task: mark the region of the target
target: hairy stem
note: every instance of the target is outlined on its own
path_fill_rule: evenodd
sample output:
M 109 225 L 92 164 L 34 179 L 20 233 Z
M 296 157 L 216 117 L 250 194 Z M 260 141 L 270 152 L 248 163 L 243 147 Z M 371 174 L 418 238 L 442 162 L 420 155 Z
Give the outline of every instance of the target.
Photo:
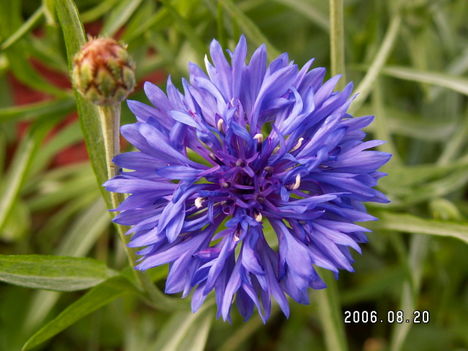
M 113 160 L 114 156 L 120 153 L 120 136 L 119 132 L 120 120 L 120 103 L 112 105 L 100 106 L 98 108 L 101 120 L 102 132 L 104 142 L 106 167 L 109 180 L 118 174 L 118 169 Z M 153 307 L 164 310 L 171 310 L 175 308 L 179 308 L 184 305 L 165 295 L 153 284 L 147 273 L 135 269 L 136 256 L 134 251 L 127 246 L 127 240 L 125 236 L 125 227 L 121 225 L 115 224 L 116 229 L 125 251 L 129 264 L 132 269 L 133 274 L 141 289 L 145 290 L 151 300 Z M 122 194 L 110 192 L 112 208 L 117 208 L 120 203 L 124 198 Z

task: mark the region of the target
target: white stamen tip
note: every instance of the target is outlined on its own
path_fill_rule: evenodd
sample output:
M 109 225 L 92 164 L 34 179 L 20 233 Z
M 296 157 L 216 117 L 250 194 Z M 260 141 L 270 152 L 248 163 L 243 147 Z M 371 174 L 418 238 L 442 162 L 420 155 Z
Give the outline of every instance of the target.
M 219 119 L 217 123 L 217 129 L 221 131 L 223 127 L 224 123 L 225 122 L 221 119 Z
M 234 236 L 234 241 L 237 242 L 240 240 L 240 235 L 237 231 Z
M 301 136 L 298 140 L 297 144 L 289 151 L 292 152 L 300 148 L 302 145 L 304 138 L 302 137 Z
M 259 133 L 255 135 L 254 136 L 253 138 L 257 140 L 258 143 L 262 143 L 264 139 L 263 135 L 260 133 Z
M 296 190 L 300 187 L 301 181 L 301 175 L 299 174 L 297 174 L 295 179 L 295 183 L 291 186 L 291 190 Z
M 255 220 L 260 223 L 260 221 L 261 223 L 263 218 L 261 213 L 258 213 L 257 215 L 256 213 Z
M 203 197 L 197 197 L 195 200 L 195 207 L 198 209 L 202 207 L 205 200 Z

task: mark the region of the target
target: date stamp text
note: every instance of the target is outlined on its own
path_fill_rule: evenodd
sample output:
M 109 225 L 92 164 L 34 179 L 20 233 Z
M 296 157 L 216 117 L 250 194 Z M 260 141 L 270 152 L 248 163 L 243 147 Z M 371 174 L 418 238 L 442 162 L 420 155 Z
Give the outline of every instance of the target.
M 419 324 L 426 324 L 430 323 L 430 312 L 426 310 L 416 310 L 409 314 L 401 310 L 394 311 L 390 310 L 385 313 L 380 313 L 376 311 L 356 310 L 354 311 L 344 310 L 344 323 L 347 324 L 375 324 L 379 323 L 398 324 L 408 323 Z

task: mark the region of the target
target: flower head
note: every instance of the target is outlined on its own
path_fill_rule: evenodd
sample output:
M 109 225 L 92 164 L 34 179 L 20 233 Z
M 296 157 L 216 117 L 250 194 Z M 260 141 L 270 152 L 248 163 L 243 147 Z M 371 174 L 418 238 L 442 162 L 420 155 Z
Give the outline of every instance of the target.
M 126 49 L 126 47 L 111 38 L 95 38 L 87 42 L 74 57 L 74 63 L 72 75 L 74 86 L 83 96 L 98 105 L 108 105 L 120 102 L 125 99 L 135 86 L 134 64 Z
M 341 269 L 352 271 L 350 248 L 360 252 L 359 243 L 366 241 L 366 229 L 353 223 L 376 219 L 366 213 L 362 201 L 387 202 L 385 195 L 372 188 L 384 174 L 376 171 L 391 157 L 387 153 L 366 150 L 383 143 L 379 141 L 363 141 L 365 134 L 361 129 L 369 124 L 373 117 L 354 118 L 346 112 L 351 100 L 351 83 L 341 93 L 334 90 L 338 75 L 323 83 L 325 68 L 310 69 L 312 59 L 301 68 L 289 60 L 287 54 L 282 54 L 268 65 L 264 45 L 258 48 L 246 64 L 246 40 L 242 37 L 228 62 L 218 42 L 212 41 L 210 49 L 212 62 L 206 61 L 207 74 L 195 64 L 189 65 L 190 81 L 182 80 L 183 93 L 168 80 L 166 94 L 153 84 L 146 83 L 145 92 L 153 107 L 133 100 L 127 103 L 139 122 L 121 127 L 123 136 L 140 151 L 119 154 L 113 161 L 126 170 L 105 184 L 108 191 L 132 194 L 116 209 L 121 212 L 114 221 L 132 226 L 130 247 L 145 247 L 138 252 L 141 257 L 137 268 L 142 270 L 170 263 L 165 292 L 187 295 L 193 290 L 192 309 L 197 310 L 211 291 L 215 290 L 219 316 L 228 320 L 233 300 L 244 318 L 249 318 L 255 306 L 263 320 L 269 318 L 272 296 L 285 314 L 289 314 L 288 295 L 299 303 L 308 303 L 308 290 L 326 287 L 313 267 L 317 266 L 336 272 Z

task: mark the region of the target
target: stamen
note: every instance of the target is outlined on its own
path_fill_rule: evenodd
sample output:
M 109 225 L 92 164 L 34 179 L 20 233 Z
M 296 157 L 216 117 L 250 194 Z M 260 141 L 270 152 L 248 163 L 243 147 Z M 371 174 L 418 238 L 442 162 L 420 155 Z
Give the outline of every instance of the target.
M 264 169 L 264 170 L 267 174 L 268 175 L 272 175 L 273 173 L 273 169 L 274 171 L 273 167 L 269 166 L 266 166 Z
M 257 143 L 262 143 L 264 140 L 263 134 L 259 133 L 255 135 L 254 136 L 253 138 L 257 140 Z
M 240 240 L 240 234 L 237 230 L 234 236 L 234 241 L 237 242 Z
M 302 143 L 304 139 L 303 137 L 300 137 L 298 140 L 297 144 L 289 151 L 291 152 L 296 151 L 298 149 L 302 146 Z
M 196 198 L 194 203 L 196 208 L 199 209 L 202 207 L 203 207 L 203 202 L 204 204 L 205 200 L 203 197 L 198 197 Z
M 224 162 L 220 159 L 212 152 L 209 153 L 210 158 L 220 165 L 224 165 Z
M 224 123 L 225 122 L 221 119 L 219 119 L 217 123 L 217 129 L 221 131 L 222 131 Z
M 236 164 L 237 167 L 244 167 L 245 165 L 245 164 L 244 160 L 238 159 L 235 164 Z
M 292 190 L 296 190 L 300 187 L 301 181 L 301 175 L 299 174 L 297 174 L 295 179 L 295 183 L 290 186 L 291 191 Z
M 260 223 L 261 223 L 263 218 L 261 213 L 259 213 L 255 215 L 255 220 Z

